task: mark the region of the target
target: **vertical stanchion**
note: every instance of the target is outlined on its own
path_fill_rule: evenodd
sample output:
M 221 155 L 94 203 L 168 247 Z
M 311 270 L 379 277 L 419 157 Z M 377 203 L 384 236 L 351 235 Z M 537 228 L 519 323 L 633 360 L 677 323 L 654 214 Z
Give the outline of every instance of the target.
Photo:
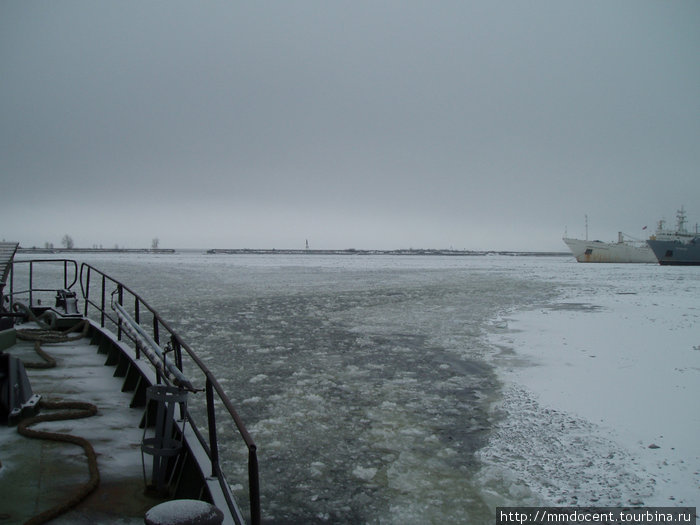
M 88 266 L 87 269 L 86 281 L 85 286 L 84 296 L 85 301 L 84 312 L 84 316 L 87 317 L 88 313 L 89 299 L 90 283 L 91 267 Z
M 134 318 L 136 323 L 140 325 L 140 316 L 139 301 L 138 297 L 134 297 Z M 140 357 L 140 347 L 139 345 L 135 345 L 136 353 L 136 358 L 139 359 Z
M 118 304 L 123 307 L 123 287 L 121 283 L 119 283 L 118 286 Z M 122 321 L 120 317 L 118 320 L 117 334 L 117 338 L 120 342 L 122 339 Z
M 249 493 L 251 517 L 251 525 L 261 525 L 260 495 L 259 490 L 259 476 L 256 449 L 255 445 L 249 446 L 249 462 L 248 466 L 249 474 Z
M 33 261 L 30 261 L 29 266 L 29 303 L 30 309 L 33 304 Z
M 212 476 L 218 477 L 219 466 L 218 451 L 218 446 L 216 432 L 216 422 L 214 405 L 213 388 L 212 384 L 209 378 L 207 376 L 206 385 L 206 394 L 207 412 L 210 447 L 211 452 L 212 472 Z
M 105 276 L 103 273 L 102 278 L 102 284 L 101 289 L 102 287 L 101 308 L 101 327 L 104 328 L 105 326 L 105 291 L 106 287 Z

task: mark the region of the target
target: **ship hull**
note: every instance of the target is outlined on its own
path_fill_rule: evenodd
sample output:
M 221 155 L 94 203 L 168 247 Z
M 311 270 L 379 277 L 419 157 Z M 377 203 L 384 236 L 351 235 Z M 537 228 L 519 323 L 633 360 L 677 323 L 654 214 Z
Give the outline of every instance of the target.
M 657 259 L 659 264 L 664 265 L 700 265 L 700 238 L 697 237 L 687 242 L 683 242 L 676 240 L 669 241 L 663 240 L 649 240 L 647 242 Z
M 251 525 L 261 524 L 256 446 L 218 381 L 188 344 L 134 291 L 88 264 L 66 259 L 12 261 L 17 245 L 0 242 L 0 396 L 0 448 L 13 459 L 0 466 L 0 494 L 4 495 L 2 513 L 14 522 L 44 522 L 59 517 L 62 523 L 154 522 L 148 514 L 175 516 L 185 514 L 198 523 L 214 513 L 224 525 L 243 525 L 247 522 L 219 463 L 220 428 L 234 428 L 248 451 L 248 488 Z M 73 443 L 84 448 L 84 462 L 22 436 L 7 424 L 23 425 L 23 436 Z M 58 415 L 64 418 L 60 427 L 67 434 L 28 428 L 37 422 L 57 420 Z M 203 390 L 207 396 L 190 409 L 186 400 Z M 48 284 L 59 275 L 54 288 L 34 288 L 35 282 Z M 67 411 L 55 412 L 56 402 L 44 403 L 44 399 L 63 402 Z M 206 432 L 196 425 L 194 417 L 206 419 Z M 4 287 L 9 274 L 10 294 L 4 296 Z M 25 371 L 22 361 L 39 370 Z M 45 413 L 31 418 L 40 406 Z M 39 347 L 50 343 L 49 354 Z M 236 432 L 228 432 L 226 439 L 236 438 Z M 34 363 L 38 354 L 46 362 Z
M 657 259 L 649 246 L 645 245 L 637 245 L 624 242 L 618 243 L 609 243 L 598 241 L 591 241 L 568 238 L 563 239 L 578 262 L 585 263 L 656 263 Z

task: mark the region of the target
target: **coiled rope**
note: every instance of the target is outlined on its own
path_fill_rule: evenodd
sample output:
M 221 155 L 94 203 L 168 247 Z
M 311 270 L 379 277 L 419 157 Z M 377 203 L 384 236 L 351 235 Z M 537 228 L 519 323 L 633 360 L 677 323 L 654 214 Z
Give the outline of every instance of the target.
M 16 334 L 17 338 L 27 341 L 34 341 L 34 350 L 43 360 L 43 362 L 24 362 L 25 368 L 42 369 L 52 368 L 56 366 L 56 360 L 41 348 L 41 343 L 56 343 L 73 341 L 81 339 L 86 336 L 89 328 L 89 321 L 83 320 L 64 331 L 59 331 L 48 329 L 24 329 L 16 330 Z M 78 331 L 78 335 L 70 336 L 67 334 Z
M 35 351 L 43 360 L 43 362 L 24 362 L 25 368 L 44 369 L 56 367 L 56 360 L 41 348 L 41 343 L 56 343 L 73 341 L 81 339 L 87 335 L 89 328 L 89 322 L 85 319 L 79 321 L 73 326 L 62 331 L 52 328 L 51 324 L 43 320 L 46 319 L 51 319 L 51 314 L 48 310 L 37 317 L 30 309 L 22 305 L 16 304 L 15 310 L 20 309 L 32 321 L 44 328 L 32 329 L 27 328 L 16 330 L 16 334 L 19 339 L 29 341 L 34 341 L 34 347 Z M 79 332 L 72 336 L 68 335 L 73 332 Z
M 45 523 L 65 513 L 80 503 L 99 486 L 100 478 L 95 451 L 90 442 L 83 437 L 66 434 L 31 429 L 30 427 L 41 422 L 75 419 L 90 417 L 97 413 L 97 407 L 92 403 L 76 401 L 51 402 L 43 400 L 39 402 L 39 408 L 64 411 L 55 413 L 38 415 L 22 421 L 17 425 L 18 433 L 29 438 L 71 443 L 82 447 L 87 458 L 89 473 L 89 480 L 78 488 L 74 494 L 63 502 L 29 519 L 24 525 L 36 525 Z M 53 330 L 43 319 L 47 312 L 37 317 L 27 308 L 28 318 L 46 328 L 16 330 L 17 338 L 34 342 L 34 349 L 45 362 L 37 363 L 24 363 L 25 368 L 50 368 L 56 366 L 56 360 L 41 348 L 41 343 L 57 343 L 78 340 L 86 336 L 90 325 L 87 320 L 82 320 L 66 330 L 61 331 Z M 80 332 L 76 335 L 70 336 L 70 332 Z

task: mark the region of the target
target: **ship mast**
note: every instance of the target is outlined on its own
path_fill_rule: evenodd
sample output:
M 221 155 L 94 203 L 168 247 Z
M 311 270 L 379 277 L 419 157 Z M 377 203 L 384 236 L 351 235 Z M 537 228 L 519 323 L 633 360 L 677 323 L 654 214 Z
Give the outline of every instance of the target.
M 677 212 L 677 228 L 678 232 L 685 233 L 686 231 L 685 224 L 687 220 L 686 214 L 683 206 L 681 206 L 681 207 Z

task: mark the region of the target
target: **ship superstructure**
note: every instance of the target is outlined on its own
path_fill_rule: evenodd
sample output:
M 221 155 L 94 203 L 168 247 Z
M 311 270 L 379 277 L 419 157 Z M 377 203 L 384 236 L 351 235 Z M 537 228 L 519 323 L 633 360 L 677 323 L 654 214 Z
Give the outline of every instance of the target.
M 578 262 L 593 263 L 657 263 L 658 259 L 651 247 L 646 241 L 635 238 L 622 232 L 618 232 L 618 242 L 606 242 L 598 240 L 588 240 L 588 229 L 586 220 L 586 239 L 577 239 L 564 236 L 563 240 L 567 245 Z M 659 221 L 655 232 L 649 240 L 686 242 L 696 237 L 698 233 L 694 234 L 688 231 L 685 225 L 687 221 L 685 211 L 682 206 L 677 213 L 677 222 L 675 230 L 667 228 L 664 220 Z

